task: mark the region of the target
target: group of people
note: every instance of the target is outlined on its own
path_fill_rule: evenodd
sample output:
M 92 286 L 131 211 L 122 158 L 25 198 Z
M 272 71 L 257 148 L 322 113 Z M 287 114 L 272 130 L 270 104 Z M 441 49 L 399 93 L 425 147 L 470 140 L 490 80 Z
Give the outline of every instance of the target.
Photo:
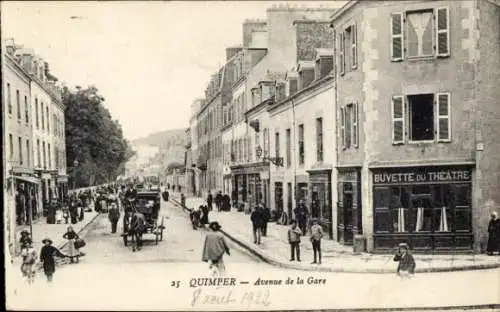
M 22 230 L 20 240 L 22 262 L 21 267 L 21 271 L 23 275 L 27 279 L 30 284 L 34 281 L 37 259 L 39 259 L 48 282 L 51 282 L 55 272 L 56 264 L 55 257 L 65 258 L 69 258 L 71 263 L 78 262 L 80 257 L 84 255 L 80 250 L 86 244 L 78 235 L 70 225 L 62 236 L 62 237 L 67 240 L 67 253 L 62 253 L 60 250 L 53 246 L 53 242 L 49 237 L 42 240 L 43 245 L 41 249 L 39 258 L 37 257 L 37 253 L 33 246 L 33 242 L 30 233 Z
M 209 190 L 207 199 L 207 203 L 209 210 L 213 209 L 214 202 L 217 209 L 217 211 L 230 211 L 231 207 L 231 199 L 229 195 L 228 194 L 224 194 L 220 191 L 215 195 L 215 199 L 212 195 L 210 191 Z
M 267 236 L 267 229 L 268 223 L 270 219 L 270 210 L 261 203 L 256 206 L 253 210 L 250 216 L 252 227 L 254 242 L 256 244 L 261 244 L 261 236 Z

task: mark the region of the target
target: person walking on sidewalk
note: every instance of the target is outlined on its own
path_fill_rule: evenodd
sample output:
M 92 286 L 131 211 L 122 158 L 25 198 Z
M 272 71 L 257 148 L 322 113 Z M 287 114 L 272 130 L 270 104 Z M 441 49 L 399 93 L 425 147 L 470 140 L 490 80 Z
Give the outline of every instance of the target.
M 210 223 L 209 227 L 211 231 L 208 232 L 205 239 L 202 257 L 202 261 L 210 263 L 210 269 L 215 268 L 216 270 L 215 275 L 219 276 L 223 276 L 225 273 L 225 266 L 223 260 L 224 253 L 230 254 L 230 250 L 225 239 L 223 234 L 220 231 L 221 227 L 218 222 L 215 221 Z
M 205 228 L 206 225 L 209 224 L 209 209 L 207 205 L 203 205 L 202 207 L 201 205 L 201 210 L 202 214 L 201 217 L 200 222 L 203 228 Z
M 218 212 L 220 212 L 222 207 L 222 192 L 220 191 L 216 194 L 215 198 L 215 202 Z
M 488 231 L 487 254 L 492 256 L 494 252 L 500 252 L 500 219 L 498 218 L 497 211 L 496 213 L 495 211 L 491 213 L 491 218 L 488 225 Z
M 269 208 L 265 206 L 266 205 L 262 203 L 261 206 L 262 224 L 262 236 L 266 237 L 267 235 L 267 229 L 268 223 L 271 217 L 271 213 Z
M 207 202 L 208 208 L 211 212 L 212 210 L 212 206 L 213 198 L 211 193 L 210 190 L 209 190 L 207 198 Z
M 310 239 L 312 244 L 314 256 L 314 260 L 311 264 L 317 264 L 315 263 L 321 264 L 322 262 L 321 245 L 321 241 L 323 237 L 323 232 L 322 228 L 317 219 L 313 219 L 313 224 L 311 228 L 311 235 Z M 317 259 L 317 255 L 318 257 L 318 262 Z
M 397 273 L 400 277 L 405 278 L 409 278 L 413 276 L 416 266 L 414 258 L 410 252 L 409 247 L 407 243 L 400 243 L 398 246 L 398 250 L 393 259 L 396 262 L 398 262 Z
M 71 263 L 73 263 L 75 257 L 77 263 L 79 262 L 79 258 L 80 254 L 79 250 L 76 248 L 75 243 L 76 241 L 79 237 L 77 233 L 74 230 L 72 226 L 67 227 L 67 231 L 63 236 L 63 238 L 68 240 L 68 251 Z
M 289 228 L 288 233 L 288 241 L 290 245 L 291 251 L 291 256 L 290 261 L 295 261 L 295 255 L 298 261 L 300 262 L 300 237 L 302 236 L 302 232 L 300 228 L 298 226 L 297 228 L 297 223 L 296 221 L 292 221 L 291 227 Z
M 27 244 L 26 248 L 23 248 L 21 253 L 22 259 L 22 261 L 21 270 L 24 277 L 27 278 L 29 284 L 33 283 L 35 274 L 35 270 L 33 268 L 37 258 L 37 254 L 35 249 L 33 247 L 31 239 L 30 239 L 26 242 Z
M 112 202 L 110 208 L 108 215 L 108 217 L 111 223 L 111 233 L 116 233 L 117 229 L 117 224 L 120 218 L 120 211 L 118 207 L 117 202 Z
M 40 261 L 43 265 L 44 272 L 47 278 L 47 281 L 50 282 L 52 281 L 53 275 L 55 272 L 55 261 L 54 257 L 56 256 L 62 258 L 67 257 L 58 250 L 58 249 L 52 246 L 53 241 L 47 238 L 41 241 L 45 245 L 41 248 L 40 257 Z
M 252 227 L 254 242 L 254 244 L 261 244 L 261 240 L 262 220 L 262 214 L 261 210 L 259 206 L 258 206 L 253 209 L 253 210 L 250 217 L 252 223 Z
M 307 230 L 307 208 L 303 200 L 300 200 L 298 206 L 295 210 L 295 218 L 298 224 L 298 226 L 301 230 L 304 236 Z

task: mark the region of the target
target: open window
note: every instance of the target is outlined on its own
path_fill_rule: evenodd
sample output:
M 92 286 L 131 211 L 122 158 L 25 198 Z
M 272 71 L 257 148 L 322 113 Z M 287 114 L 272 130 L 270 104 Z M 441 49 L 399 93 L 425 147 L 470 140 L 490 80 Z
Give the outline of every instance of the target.
M 434 94 L 419 94 L 417 95 L 410 95 L 407 97 L 408 103 L 409 135 L 410 141 L 430 141 L 434 140 L 434 133 L 435 129 L 434 122 Z

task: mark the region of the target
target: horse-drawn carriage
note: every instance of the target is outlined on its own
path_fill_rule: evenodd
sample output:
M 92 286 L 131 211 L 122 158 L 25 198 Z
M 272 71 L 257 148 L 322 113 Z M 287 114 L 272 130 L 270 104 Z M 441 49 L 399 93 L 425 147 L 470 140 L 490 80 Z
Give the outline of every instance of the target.
M 163 240 L 163 232 L 165 228 L 164 223 L 164 217 L 159 217 L 160 203 L 160 195 L 158 192 L 144 191 L 139 191 L 133 201 L 129 201 L 125 206 L 125 212 L 123 220 L 123 239 L 125 246 L 128 246 L 129 236 L 133 245 L 133 250 L 140 249 L 142 242 L 142 234 L 153 234 L 155 237 L 155 243 L 158 244 L 158 242 Z

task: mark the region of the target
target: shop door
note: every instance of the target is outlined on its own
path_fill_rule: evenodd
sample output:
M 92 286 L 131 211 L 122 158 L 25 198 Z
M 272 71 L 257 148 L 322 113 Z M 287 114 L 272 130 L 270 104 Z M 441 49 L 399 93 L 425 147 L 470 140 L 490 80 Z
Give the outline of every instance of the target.
M 275 203 L 276 215 L 277 217 L 281 216 L 282 213 L 284 208 L 283 205 L 283 183 L 281 182 L 275 182 L 275 200 L 274 198 Z
M 354 194 L 352 184 L 351 182 L 345 182 L 340 184 L 340 186 L 342 189 L 342 196 L 343 200 L 339 201 L 338 210 L 338 238 L 341 243 L 348 244 L 353 244 L 353 196 Z

